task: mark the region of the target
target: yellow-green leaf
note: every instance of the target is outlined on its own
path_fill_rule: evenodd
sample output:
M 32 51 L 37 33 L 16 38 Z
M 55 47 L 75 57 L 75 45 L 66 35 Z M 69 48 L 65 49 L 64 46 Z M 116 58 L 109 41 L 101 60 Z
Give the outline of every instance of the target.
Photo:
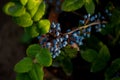
M 29 13 L 26 12 L 25 14 L 19 17 L 13 17 L 13 19 L 15 22 L 17 24 L 22 27 L 30 27 L 33 23 L 33 22 Z
M 46 7 L 44 2 L 42 2 L 39 6 L 38 10 L 37 11 L 33 17 L 34 22 L 35 21 L 38 21 L 42 18 L 45 13 L 45 7 Z
M 24 6 L 27 4 L 28 0 L 20 0 L 21 4 Z
M 28 0 L 27 5 L 27 9 L 30 10 L 34 8 L 37 4 L 42 2 L 42 0 Z
M 39 33 L 41 34 L 45 34 L 49 32 L 50 26 L 50 21 L 46 19 L 42 19 L 44 20 L 40 20 L 38 23 Z
M 3 10 L 6 14 L 12 16 L 17 17 L 23 15 L 26 11 L 25 7 L 21 5 L 22 4 L 15 2 L 17 3 L 13 2 L 8 2 L 8 3 L 4 5 Z

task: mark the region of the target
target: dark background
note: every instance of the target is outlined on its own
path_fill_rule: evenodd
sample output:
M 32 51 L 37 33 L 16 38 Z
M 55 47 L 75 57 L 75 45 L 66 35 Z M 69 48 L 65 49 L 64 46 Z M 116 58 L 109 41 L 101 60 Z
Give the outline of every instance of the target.
M 15 80 L 15 72 L 13 70 L 14 65 L 22 58 L 23 58 L 24 54 L 25 54 L 25 50 L 23 49 L 25 49 L 23 44 L 20 44 L 20 40 L 19 42 L 21 36 L 23 32 L 23 29 L 18 26 L 14 23 L 13 22 L 11 18 L 12 17 L 10 17 L 3 13 L 2 9 L 4 4 L 8 2 L 10 0 L 0 0 L 0 80 Z

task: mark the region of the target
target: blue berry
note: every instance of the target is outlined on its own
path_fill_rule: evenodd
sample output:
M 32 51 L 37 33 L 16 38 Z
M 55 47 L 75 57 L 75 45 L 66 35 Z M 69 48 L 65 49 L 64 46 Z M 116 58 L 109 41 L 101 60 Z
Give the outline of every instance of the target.
M 99 15 L 95 14 L 95 18 L 99 17 L 97 16 Z
M 72 30 L 68 29 L 67 32 L 70 32 Z
M 60 24 L 58 22 L 56 25 L 56 29 L 59 31 L 61 31 Z
M 83 42 L 80 41 L 79 44 L 79 46 L 83 45 Z
M 109 13 L 108 8 L 107 10 L 106 8 L 105 13 Z
M 93 15 L 90 19 L 90 21 L 94 21 L 95 19 L 95 17 Z
M 47 48 L 50 48 L 51 47 L 51 43 L 49 42 L 47 42 L 46 45 Z
M 84 15 L 84 19 L 87 19 L 89 17 L 86 15 Z
M 56 26 L 54 22 L 52 22 L 51 28 L 56 28 Z
M 57 40 L 53 40 L 53 44 L 56 45 L 57 44 Z
M 102 25 L 103 29 L 105 26 L 103 23 Z
M 63 38 L 60 38 L 60 42 L 64 41 L 63 40 Z
M 84 24 L 86 22 L 84 20 L 80 20 L 79 22 L 80 24 Z
M 102 15 L 101 19 L 105 19 L 104 15 L 103 17 Z
M 92 14 L 88 14 L 88 17 L 92 16 L 90 15 Z
M 88 39 L 90 36 L 90 34 L 87 34 Z
M 73 33 L 73 35 L 72 33 L 73 37 L 79 36 L 76 34 L 78 33 Z
M 67 33 L 65 36 L 65 38 L 67 38 L 68 40 L 69 37 Z
M 109 13 L 108 16 L 112 16 L 112 13 Z
M 79 31 L 77 31 L 77 33 L 79 36 L 81 32 Z
M 61 34 L 58 32 L 56 32 L 56 36 L 59 36 Z
M 39 39 L 42 37 L 40 36 L 36 37 Z
M 91 32 L 91 26 L 87 28 L 87 32 Z

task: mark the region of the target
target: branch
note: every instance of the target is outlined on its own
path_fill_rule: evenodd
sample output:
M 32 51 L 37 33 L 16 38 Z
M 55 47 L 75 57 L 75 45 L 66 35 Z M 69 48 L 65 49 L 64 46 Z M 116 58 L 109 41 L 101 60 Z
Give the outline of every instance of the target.
M 103 22 L 98 21 L 96 22 L 94 22 L 90 24 L 79 27 L 69 32 L 64 34 L 64 35 L 68 34 L 72 34 L 74 32 L 78 30 L 85 29 L 90 26 L 96 25 L 102 23 L 104 24 L 108 22 L 106 21 L 101 21 Z

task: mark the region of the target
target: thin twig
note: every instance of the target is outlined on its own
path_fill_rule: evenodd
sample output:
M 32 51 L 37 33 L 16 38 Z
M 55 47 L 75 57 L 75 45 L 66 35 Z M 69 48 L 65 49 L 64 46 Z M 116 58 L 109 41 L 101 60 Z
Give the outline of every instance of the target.
M 80 30 L 85 29 L 90 26 L 96 25 L 102 23 L 104 24 L 108 22 L 104 21 L 101 21 L 103 22 L 98 21 L 96 22 L 94 22 L 90 24 L 79 27 L 69 32 L 64 34 L 64 35 L 69 34 L 71 34 L 76 31 Z

